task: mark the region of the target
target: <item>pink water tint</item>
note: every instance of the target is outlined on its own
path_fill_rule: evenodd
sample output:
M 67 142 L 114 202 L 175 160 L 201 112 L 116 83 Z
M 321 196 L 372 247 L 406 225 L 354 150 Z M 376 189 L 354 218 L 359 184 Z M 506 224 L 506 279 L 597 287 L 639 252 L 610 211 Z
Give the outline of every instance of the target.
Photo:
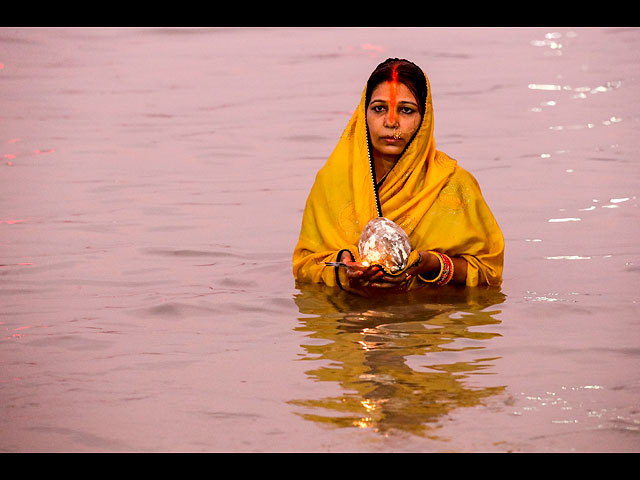
M 163 29 L 0 29 L 2 112 L 0 183 L 1 389 L 5 413 L 0 419 L 1 451 L 522 451 L 640 451 L 638 295 L 638 87 L 640 30 L 611 28 L 389 29 Z M 474 174 L 506 237 L 505 282 L 500 292 L 461 292 L 367 303 L 293 282 L 290 263 L 306 198 L 316 173 L 331 152 L 359 100 L 367 77 L 379 61 L 396 56 L 413 60 L 428 73 L 433 91 L 436 145 Z

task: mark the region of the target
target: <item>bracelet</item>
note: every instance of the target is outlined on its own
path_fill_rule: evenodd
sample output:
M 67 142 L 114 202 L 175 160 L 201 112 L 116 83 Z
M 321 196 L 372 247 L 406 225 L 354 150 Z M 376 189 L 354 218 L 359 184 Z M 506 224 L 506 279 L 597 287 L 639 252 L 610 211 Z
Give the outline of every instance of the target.
M 344 291 L 348 291 L 343 286 L 341 281 L 340 280 L 340 269 L 336 264 L 335 268 L 335 279 L 336 283 L 340 289 Z M 338 252 L 335 264 L 339 263 L 341 262 L 341 258 L 343 253 L 345 252 L 349 252 L 353 261 L 355 261 L 355 259 L 353 253 L 348 249 L 343 249 Z
M 451 258 L 446 255 L 436 251 L 430 251 L 430 253 L 434 254 L 438 259 L 440 263 L 440 270 L 438 274 L 435 278 L 431 279 L 427 279 L 420 275 L 418 276 L 425 282 L 434 284 L 436 286 L 441 286 L 445 285 L 449 283 L 453 277 L 454 271 L 454 266 Z

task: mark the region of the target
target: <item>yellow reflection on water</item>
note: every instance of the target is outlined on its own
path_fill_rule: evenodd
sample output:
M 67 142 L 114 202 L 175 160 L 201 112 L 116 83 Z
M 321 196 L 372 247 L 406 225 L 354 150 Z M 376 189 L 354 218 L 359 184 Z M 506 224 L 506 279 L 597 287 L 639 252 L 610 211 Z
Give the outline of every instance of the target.
M 303 410 L 296 412 L 307 420 L 338 428 L 361 428 L 382 433 L 401 431 L 417 435 L 427 435 L 438 427 L 438 422 L 454 409 L 477 406 L 486 399 L 504 391 L 505 386 L 474 386 L 470 376 L 490 373 L 494 360 L 483 351 L 487 341 L 499 335 L 486 327 L 500 323 L 495 317 L 501 311 L 490 308 L 503 302 L 505 297 L 498 290 L 468 289 L 448 289 L 375 299 L 365 299 L 315 285 L 297 285 L 300 292 L 295 299 L 301 314 L 305 315 L 296 330 L 306 333 L 307 343 L 301 346 L 305 353 L 301 360 L 310 362 L 311 368 L 305 372 L 312 381 L 339 384 L 341 394 L 322 398 L 295 399 L 289 402 Z

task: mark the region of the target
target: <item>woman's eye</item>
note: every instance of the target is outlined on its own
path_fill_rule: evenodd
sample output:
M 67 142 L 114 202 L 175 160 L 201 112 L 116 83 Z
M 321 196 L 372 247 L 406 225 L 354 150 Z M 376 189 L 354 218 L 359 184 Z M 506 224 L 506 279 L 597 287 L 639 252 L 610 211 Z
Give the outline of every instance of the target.
M 398 108 L 398 111 L 403 114 L 407 115 L 411 115 L 417 111 L 414 108 L 406 106 Z M 370 107 L 371 110 L 376 113 L 383 113 L 387 111 L 387 107 L 384 105 L 375 105 Z

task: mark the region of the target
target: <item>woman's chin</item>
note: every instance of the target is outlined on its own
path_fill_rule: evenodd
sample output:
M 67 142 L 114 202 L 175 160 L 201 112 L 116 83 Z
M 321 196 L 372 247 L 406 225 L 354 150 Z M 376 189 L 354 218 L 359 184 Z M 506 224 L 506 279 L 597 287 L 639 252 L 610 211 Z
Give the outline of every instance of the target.
M 405 146 L 405 142 L 401 140 L 385 143 L 375 146 L 374 144 L 374 149 L 381 155 L 386 157 L 390 157 L 394 156 L 398 157 L 402 152 Z

